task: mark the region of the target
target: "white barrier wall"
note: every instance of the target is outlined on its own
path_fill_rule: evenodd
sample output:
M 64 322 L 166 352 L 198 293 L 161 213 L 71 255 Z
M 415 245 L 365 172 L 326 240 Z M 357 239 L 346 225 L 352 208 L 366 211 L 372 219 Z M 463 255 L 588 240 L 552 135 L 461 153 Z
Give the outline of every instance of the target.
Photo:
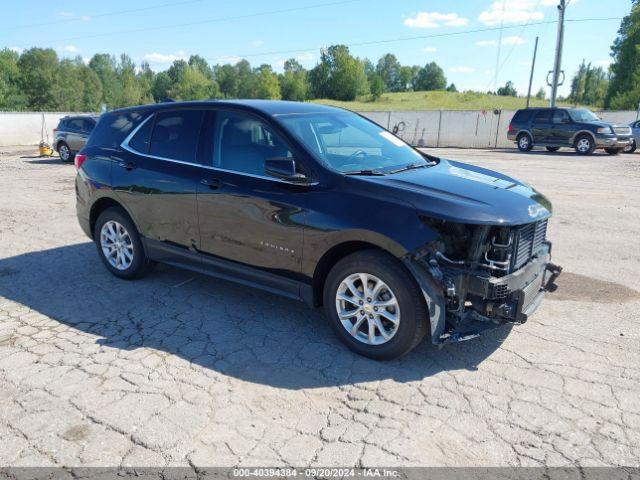
M 73 113 L 57 112 L 36 113 L 34 112 L 0 112 L 0 146 L 25 145 L 38 145 L 41 139 L 42 119 L 44 117 L 46 127 L 45 136 L 48 134 L 50 143 L 52 140 L 52 131 L 58 124 L 60 118 Z
M 514 147 L 513 143 L 507 140 L 506 131 L 515 111 L 511 110 L 496 111 L 490 110 L 473 110 L 463 111 L 441 110 L 424 111 L 363 112 L 364 115 L 414 145 L 430 147 L 493 148 L 503 148 Z M 41 138 L 42 113 L 0 112 L 0 146 L 21 145 L 37 145 Z M 598 114 L 606 121 L 627 124 L 636 119 L 636 111 L 603 111 Z M 52 129 L 56 127 L 60 118 L 69 113 L 44 113 L 47 131 L 51 141 Z

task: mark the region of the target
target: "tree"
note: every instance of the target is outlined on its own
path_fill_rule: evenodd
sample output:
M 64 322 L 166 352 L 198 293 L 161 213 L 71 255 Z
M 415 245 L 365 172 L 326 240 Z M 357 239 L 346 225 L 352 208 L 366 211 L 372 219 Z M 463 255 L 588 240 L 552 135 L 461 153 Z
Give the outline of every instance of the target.
M 400 82 L 402 86 L 402 92 L 413 88 L 415 79 L 420 68 L 419 66 L 401 66 L 400 71 Z
M 385 86 L 385 90 L 397 92 L 398 91 L 403 91 L 405 88 L 402 82 L 401 71 L 401 66 L 395 55 L 388 53 L 379 59 L 376 68 L 376 72 L 382 79 Z
M 618 31 L 618 35 L 611 48 L 611 54 L 613 61 L 610 68 L 611 76 L 605 100 L 605 106 L 609 108 L 624 109 L 635 109 L 640 99 L 640 52 L 637 47 L 640 43 L 640 4 L 639 0 L 634 0 L 630 14 L 624 17 Z
M 75 60 L 63 59 L 58 66 L 58 80 L 55 85 L 54 90 L 57 105 L 56 110 L 72 112 L 84 110 L 84 92 L 85 84 L 82 77 L 82 58 L 76 58 Z
M 271 66 L 267 64 L 263 64 L 255 70 L 255 91 L 252 92 L 252 97 L 264 99 L 280 99 L 281 97 L 280 84 L 277 76 L 273 71 Z
M 502 96 L 510 96 L 515 97 L 517 96 L 517 92 L 512 81 L 507 81 L 505 85 L 505 86 L 498 88 L 497 93 L 497 95 Z
M 167 72 L 159 72 L 154 78 L 151 92 L 153 97 L 156 102 L 162 102 L 168 98 L 169 98 L 169 90 L 171 87 L 172 82 L 170 77 Z
M 307 78 L 307 73 L 299 62 L 294 59 L 288 59 L 284 65 L 284 72 L 280 79 L 280 88 L 283 100 L 303 101 L 307 99 L 309 88 Z
M 167 75 L 169 81 L 168 85 L 156 83 L 155 89 L 157 94 L 161 93 L 161 87 L 166 87 L 166 94 L 171 98 L 178 100 L 197 100 L 215 98 L 220 97 L 220 91 L 217 83 L 211 78 L 207 77 L 206 72 L 201 62 L 195 60 L 191 65 L 183 60 L 176 60 L 168 70 Z M 163 77 L 160 81 L 164 82 L 166 81 Z
M 255 76 L 250 64 L 247 60 L 240 60 L 235 66 L 238 82 L 238 90 L 237 94 L 239 98 L 251 98 L 254 96 L 255 86 Z
M 57 101 L 55 97 L 55 93 L 58 81 L 58 58 L 56 52 L 51 49 L 33 48 L 24 52 L 20 57 L 18 61 L 19 75 L 19 85 L 21 90 L 25 95 L 28 107 L 32 110 L 49 111 L 57 109 Z
M 568 98 L 572 103 L 599 106 L 604 104 L 605 99 L 609 82 L 607 74 L 602 67 L 592 67 L 591 63 L 587 64 L 583 60 L 572 80 L 571 85 L 571 91 Z
M 20 73 L 18 65 L 19 56 L 17 52 L 8 49 L 4 49 L 0 51 L 0 110 L 22 110 L 27 108 L 27 99 L 20 89 L 19 82 L 19 77 Z
M 239 79 L 237 70 L 232 65 L 227 64 L 220 66 L 215 67 L 215 75 L 221 91 L 222 96 L 225 98 L 238 98 L 238 93 Z
M 83 93 L 83 110 L 87 112 L 96 112 L 100 110 L 103 95 L 102 90 L 102 85 L 98 76 L 95 71 L 84 65 L 82 65 L 80 74 L 84 84 Z
M 370 80 L 370 89 L 372 100 L 375 101 L 379 99 L 384 91 L 385 85 L 382 76 L 376 73 L 377 74 L 373 74 Z
M 204 58 L 198 55 L 191 55 L 188 61 L 188 65 L 193 68 L 199 71 L 208 79 L 213 80 L 214 77 L 212 69 Z
M 442 69 L 436 62 L 430 62 L 417 73 L 414 89 L 418 91 L 441 90 L 446 88 L 446 78 Z
M 316 98 L 329 98 L 346 101 L 353 100 L 359 95 L 367 94 L 369 87 L 364 68 L 364 62 L 350 54 L 348 46 L 342 45 L 333 45 L 322 51 L 320 63 L 310 72 L 309 76 L 312 92 Z
M 540 87 L 540 88 L 536 94 L 535 93 L 535 98 L 540 100 L 544 100 L 546 97 L 546 93 L 544 88 L 542 87 Z
M 458 92 L 458 91 L 454 83 L 451 83 L 446 89 L 446 91 L 451 92 Z
M 91 59 L 88 66 L 95 72 L 100 80 L 102 87 L 102 97 L 101 101 L 112 109 L 116 104 L 120 95 L 120 86 L 116 71 L 116 58 L 108 54 L 95 54 Z

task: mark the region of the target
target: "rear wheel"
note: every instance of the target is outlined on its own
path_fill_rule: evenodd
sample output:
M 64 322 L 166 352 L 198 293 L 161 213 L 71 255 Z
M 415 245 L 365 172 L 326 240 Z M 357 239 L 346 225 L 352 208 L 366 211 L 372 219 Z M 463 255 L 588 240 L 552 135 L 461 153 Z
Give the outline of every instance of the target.
M 546 147 L 545 147 L 547 151 L 551 152 L 555 152 L 559 150 L 560 147 L 548 146 Z
M 324 294 L 324 306 L 327 318 L 338 337 L 354 352 L 374 359 L 383 360 L 393 359 L 405 354 L 414 348 L 424 337 L 428 329 L 428 320 L 427 309 L 423 295 L 415 281 L 398 260 L 386 253 L 374 250 L 367 250 L 352 254 L 339 261 L 330 272 L 325 283 Z
M 592 153 L 595 149 L 595 144 L 591 136 L 586 134 L 582 134 L 576 138 L 574 148 L 577 153 L 583 155 L 588 155 Z
M 69 162 L 73 160 L 73 156 L 71 153 L 69 146 L 64 142 L 60 142 L 57 148 L 60 159 L 64 162 Z
M 618 154 L 623 150 L 620 148 L 609 147 L 604 149 L 606 153 L 610 154 L 611 155 L 616 155 Z
M 94 229 L 94 238 L 100 258 L 109 271 L 116 276 L 125 279 L 132 279 L 144 276 L 155 264 L 146 257 L 140 237 L 133 223 L 125 212 L 121 208 L 113 207 L 102 212 L 97 219 Z
M 523 152 L 527 152 L 531 150 L 533 146 L 531 136 L 527 133 L 523 133 L 519 134 L 516 140 L 518 149 Z

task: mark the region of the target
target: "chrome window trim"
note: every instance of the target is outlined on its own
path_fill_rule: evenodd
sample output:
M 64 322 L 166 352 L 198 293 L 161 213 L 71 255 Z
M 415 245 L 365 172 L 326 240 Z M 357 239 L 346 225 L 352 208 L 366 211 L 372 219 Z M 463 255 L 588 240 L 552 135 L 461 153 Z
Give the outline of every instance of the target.
M 300 185 L 313 186 L 318 184 L 318 182 L 301 183 L 288 181 L 264 175 L 260 175 L 250 174 L 242 172 L 214 167 L 193 162 L 188 162 L 149 154 L 138 151 L 129 146 L 129 142 L 135 135 L 156 113 L 152 113 L 139 124 L 123 141 L 120 146 L 123 149 L 131 153 L 153 159 L 184 165 L 200 167 L 208 170 L 234 174 L 254 178 L 272 181 L 273 182 L 282 183 L 290 185 Z

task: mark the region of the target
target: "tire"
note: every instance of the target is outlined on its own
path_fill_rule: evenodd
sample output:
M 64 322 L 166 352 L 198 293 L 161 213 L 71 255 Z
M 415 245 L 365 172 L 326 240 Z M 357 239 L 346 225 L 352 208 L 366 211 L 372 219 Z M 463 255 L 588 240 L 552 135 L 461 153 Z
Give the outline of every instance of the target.
M 617 155 L 623 150 L 620 148 L 610 147 L 604 149 L 606 153 L 610 154 L 611 155 Z
M 125 211 L 117 207 L 107 209 L 100 214 L 95 224 L 93 237 L 100 257 L 107 269 L 114 275 L 120 278 L 127 279 L 140 278 L 149 272 L 155 264 L 147 258 L 137 229 Z M 111 260 L 107 258 L 106 250 L 114 250 L 122 252 L 116 254 L 116 258 Z M 113 241 L 109 239 L 108 232 L 111 232 L 111 237 L 115 237 L 120 246 L 108 247 Z M 103 228 L 107 225 L 106 229 L 103 236 Z
M 527 133 L 520 133 L 516 139 L 518 149 L 522 152 L 529 152 L 533 148 L 532 137 Z
M 630 144 L 623 148 L 623 153 L 628 153 L 628 154 L 632 153 L 636 150 L 637 146 L 635 140 L 632 140 Z
M 378 360 L 389 360 L 397 358 L 409 352 L 423 339 L 429 328 L 428 312 L 422 292 L 411 275 L 397 259 L 385 252 L 374 250 L 364 250 L 350 255 L 339 261 L 331 270 L 326 280 L 324 290 L 324 307 L 327 318 L 337 336 L 353 351 L 361 355 Z M 361 288 L 363 284 L 360 274 L 366 275 L 368 289 L 374 290 L 383 283 L 377 294 L 371 297 L 364 295 Z M 381 325 L 389 338 L 385 338 L 378 326 L 373 326 L 374 342 L 370 342 L 370 324 Z M 353 290 L 343 290 L 350 278 L 356 278 L 351 283 L 358 291 L 358 295 L 353 294 Z M 393 303 L 398 306 L 378 307 L 374 306 L 375 301 Z M 338 313 L 338 308 L 349 313 L 341 319 Z M 338 299 L 339 293 L 344 298 L 352 298 L 351 302 Z M 350 333 L 356 324 L 360 325 L 354 334 Z M 397 324 L 388 319 L 396 317 Z
M 551 152 L 555 152 L 559 150 L 560 148 L 561 147 L 548 146 L 546 147 L 545 147 L 547 151 Z
M 57 147 L 57 150 L 61 161 L 65 162 L 69 162 L 73 161 L 74 157 L 68 145 L 64 142 L 60 142 Z
M 590 135 L 586 134 L 582 134 L 575 139 L 574 146 L 576 152 L 581 155 L 589 155 L 593 153 L 595 149 L 595 144 L 593 139 Z

